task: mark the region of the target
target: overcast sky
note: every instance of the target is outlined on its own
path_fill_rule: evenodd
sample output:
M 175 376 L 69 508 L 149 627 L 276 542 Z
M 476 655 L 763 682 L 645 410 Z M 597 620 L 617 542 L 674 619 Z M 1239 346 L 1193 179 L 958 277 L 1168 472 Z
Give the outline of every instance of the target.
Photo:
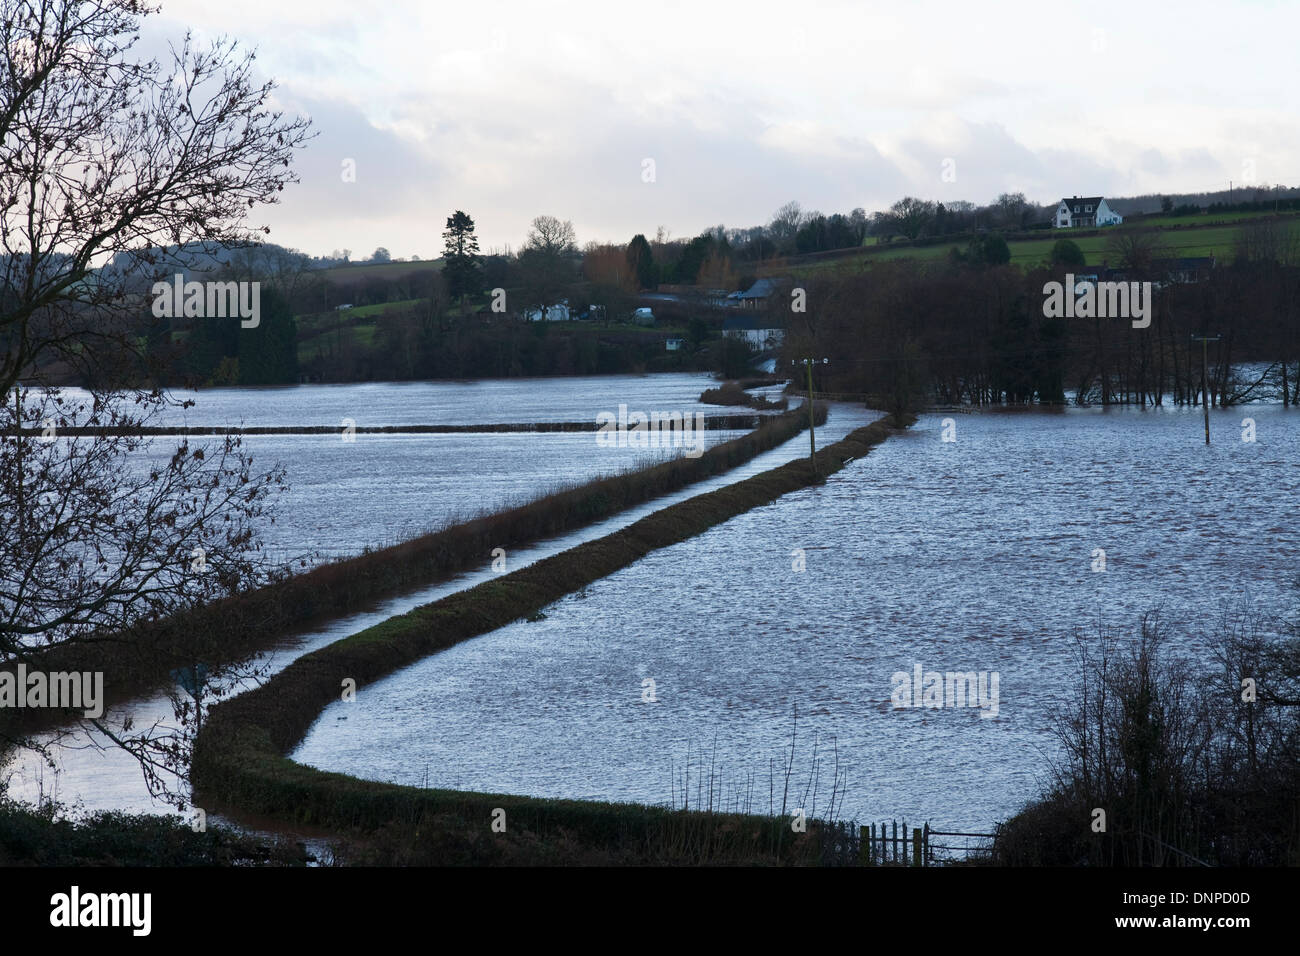
M 987 203 L 1006 190 L 1046 203 L 1064 195 L 1202 191 L 1243 182 L 1300 184 L 1299 5 L 1282 3 L 1004 2 L 731 2 L 404 2 L 400 0 L 163 0 L 162 15 L 150 19 L 146 43 L 193 28 L 199 37 L 230 34 L 258 47 L 258 67 L 278 82 L 281 107 L 311 116 L 317 135 L 295 165 L 302 183 L 286 189 L 281 205 L 254 211 L 276 242 L 320 255 L 345 246 L 361 259 L 383 244 L 395 256 L 437 257 L 446 216 L 460 208 L 475 218 L 482 247 L 519 246 L 534 215 L 572 219 L 579 239 L 626 242 L 636 232 L 692 236 L 710 225 L 747 226 L 765 222 L 789 199 L 826 213 L 881 209 L 903 195 Z M 355 161 L 356 182 L 343 181 L 346 160 Z

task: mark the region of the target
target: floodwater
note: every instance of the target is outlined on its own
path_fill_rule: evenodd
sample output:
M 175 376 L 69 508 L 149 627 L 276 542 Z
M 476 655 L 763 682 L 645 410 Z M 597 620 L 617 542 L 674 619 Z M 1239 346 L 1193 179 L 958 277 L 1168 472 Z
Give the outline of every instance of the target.
M 598 447 L 592 433 L 493 435 L 358 436 L 355 446 L 322 441 L 322 436 L 257 436 L 252 441 L 268 441 L 300 490 L 297 501 L 271 534 L 290 535 L 295 543 L 315 541 L 351 554 L 395 534 L 385 521 L 406 520 L 417 530 L 467 510 L 532 496 L 549 482 L 618 470 L 630 463 L 631 450 Z M 30 754 L 15 755 L 0 771 L 12 797 L 25 800 L 54 799 L 73 809 L 169 813 L 168 806 L 150 796 L 139 768 L 122 750 L 104 745 L 97 732 L 72 727 L 51 769 Z M 590 527 L 509 552 L 508 567 L 513 570 L 623 527 L 666 505 L 712 490 L 807 454 L 807 435 L 801 434 L 736 469 L 632 509 Z M 482 567 L 299 634 L 267 656 L 263 679 L 281 670 L 300 655 L 494 576 L 486 554 Z M 129 718 L 136 730 L 157 725 L 163 734 L 175 724 L 168 697 L 160 694 L 112 708 L 104 719 L 116 727 Z M 680 378 L 688 378 L 694 396 L 709 384 L 707 377 L 664 375 L 669 390 L 658 398 L 634 391 L 646 380 L 628 377 L 631 408 L 674 410 Z M 832 402 L 829 421 L 817 431 L 819 442 L 830 443 L 879 416 L 873 411 Z M 558 390 L 557 404 L 574 401 L 564 393 L 576 380 L 544 380 Z M 319 514 L 328 538 L 317 539 L 312 516 Z M 738 433 L 706 432 L 710 444 Z M 457 454 L 440 457 L 436 449 L 461 448 Z M 656 459 L 670 452 L 659 451 L 634 453 Z M 505 448 L 514 456 L 508 462 L 500 457 Z M 477 443 L 466 453 L 464 439 Z M 303 488 L 305 475 L 316 483 Z
M 357 427 L 426 424 L 516 424 L 546 422 L 594 422 L 600 411 L 616 411 L 621 402 L 631 409 L 718 413 L 750 411 L 702 404 L 697 401 L 702 391 L 718 384 L 708 373 L 667 373 L 661 374 L 471 380 L 462 382 L 393 382 L 173 390 L 168 394 L 177 401 L 194 401 L 192 408 L 167 407 L 155 424 L 177 426 L 341 426 L 343 419 L 351 419 Z M 83 393 L 76 389 L 65 389 L 71 399 Z
M 253 456 L 255 474 L 283 463 L 288 487 L 272 496 L 274 521 L 260 527 L 266 555 L 274 563 L 312 564 L 357 554 L 366 547 L 387 546 L 478 515 L 516 505 L 573 484 L 642 467 L 682 454 L 680 448 L 600 447 L 593 432 L 543 433 L 351 434 L 345 442 L 342 428 L 335 434 L 242 435 L 243 450 Z M 595 422 L 603 410 L 617 415 L 620 403 L 631 411 L 716 415 L 753 412 L 698 403 L 700 392 L 718 384 L 707 374 L 677 373 L 651 376 L 616 376 L 415 383 L 377 383 L 171 392 L 176 401 L 194 400 L 192 409 L 164 406 L 153 424 L 179 426 L 337 426 L 348 418 L 358 427 L 421 424 L 517 424 L 558 421 Z M 159 437 L 136 456 L 141 463 L 167 461 L 181 438 Z M 705 449 L 739 436 L 740 431 L 708 430 L 691 440 Z M 212 436 L 189 437 L 190 446 L 220 447 L 221 438 Z M 79 389 L 65 389 L 69 401 L 84 395 Z
M 1271 613 L 1295 609 L 1300 487 L 1300 415 L 1265 406 L 1211 412 L 1214 445 L 1204 446 L 1200 409 L 1104 409 L 952 416 L 953 441 L 944 441 L 944 418 L 930 414 L 817 487 L 802 490 L 644 559 L 556 603 L 536 622 L 519 622 L 430 657 L 325 710 L 293 757 L 309 765 L 377 780 L 493 792 L 676 805 L 707 803 L 711 780 L 714 805 L 764 812 L 781 809 L 790 760 L 788 806 L 824 813 L 833 794 L 839 819 L 928 821 L 938 829 L 987 831 L 1040 791 L 1055 753 L 1048 714 L 1070 696 L 1076 675 L 1071 652 L 1075 633 L 1105 626 L 1131 633 L 1153 609 L 1175 628 L 1175 647 L 1196 659 L 1218 616 L 1247 598 Z M 896 708 L 891 695 L 916 670 L 984 675 L 984 707 Z M 1256 441 L 1243 441 L 1245 414 L 1255 419 Z

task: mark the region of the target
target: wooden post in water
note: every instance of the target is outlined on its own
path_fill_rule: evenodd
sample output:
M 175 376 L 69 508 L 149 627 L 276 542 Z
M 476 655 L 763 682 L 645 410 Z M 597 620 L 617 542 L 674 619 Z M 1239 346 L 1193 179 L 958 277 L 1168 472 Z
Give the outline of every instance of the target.
M 1192 335 L 1193 340 L 1202 342 L 1203 350 L 1202 399 L 1204 414 L 1205 444 L 1210 445 L 1209 418 L 1209 409 L 1210 397 L 1208 391 L 1208 342 L 1220 340 L 1221 336 L 1216 336 L 1212 338 Z
M 810 455 L 814 476 L 817 474 L 817 465 L 815 457 L 815 417 L 813 397 L 813 390 L 812 367 L 811 361 L 809 361 L 807 366 L 808 378 L 808 398 L 810 421 L 809 425 L 810 435 Z
M 918 867 L 923 865 L 922 838 L 922 830 L 919 828 L 913 828 L 912 833 L 913 853 L 912 866 Z
M 807 402 L 809 410 L 810 458 L 814 476 L 818 476 L 815 445 L 815 419 L 812 368 L 817 361 L 810 357 L 805 357 L 800 360 L 791 359 L 791 365 L 802 363 L 807 368 Z M 828 365 L 828 358 L 823 358 L 820 363 Z
M 898 820 L 892 820 L 892 838 L 893 862 L 897 863 L 899 858 L 898 827 Z

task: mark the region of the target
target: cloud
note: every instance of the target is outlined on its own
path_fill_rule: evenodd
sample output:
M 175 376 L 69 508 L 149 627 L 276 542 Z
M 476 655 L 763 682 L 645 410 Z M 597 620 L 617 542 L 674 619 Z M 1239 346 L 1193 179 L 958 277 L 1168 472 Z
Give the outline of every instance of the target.
M 1292 86 L 1290 40 L 1300 23 L 1296 7 L 1250 4 L 1229 14 L 1205 0 L 1188 0 L 1176 19 L 1160 8 L 1101 0 L 1080 11 L 1010 0 L 996 11 L 960 3 L 889 3 L 807 0 L 798 7 L 756 0 L 738 17 L 734 8 L 673 0 L 648 8 L 575 1 L 560 14 L 549 5 L 487 0 L 456 6 L 400 2 L 363 6 L 347 0 L 225 0 L 222 5 L 171 0 L 154 28 L 177 36 L 190 24 L 206 35 L 229 30 L 259 44 L 258 66 L 279 81 L 282 101 L 308 109 L 320 134 L 298 164 L 303 181 L 265 214 L 276 239 L 314 252 L 385 245 L 396 255 L 439 253 L 442 223 L 455 208 L 474 215 L 484 247 L 521 243 L 532 216 L 544 213 L 574 220 L 580 238 L 619 241 L 662 224 L 682 236 L 714 224 L 754 225 L 790 198 L 825 212 L 884 207 L 903 195 L 985 202 L 1008 190 L 1048 203 L 1065 194 L 1196 191 L 1240 179 L 1249 159 L 1263 181 L 1300 181 L 1300 123 L 1279 92 Z M 346 157 L 357 160 L 357 183 L 341 183 L 339 166 Z M 655 183 L 641 181 L 645 159 L 655 162 Z M 956 181 L 943 179 L 944 160 L 952 160 Z

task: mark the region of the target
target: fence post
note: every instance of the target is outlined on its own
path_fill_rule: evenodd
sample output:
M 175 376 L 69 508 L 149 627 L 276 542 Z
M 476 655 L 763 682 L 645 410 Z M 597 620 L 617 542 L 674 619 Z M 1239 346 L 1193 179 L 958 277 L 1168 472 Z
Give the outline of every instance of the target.
M 912 834 L 913 850 L 913 855 L 912 866 L 918 867 L 923 865 L 922 842 L 922 832 L 921 828 L 913 828 Z
M 871 845 L 868 826 L 860 826 L 860 837 L 859 860 L 860 865 L 868 866 L 872 865 L 871 856 Z

